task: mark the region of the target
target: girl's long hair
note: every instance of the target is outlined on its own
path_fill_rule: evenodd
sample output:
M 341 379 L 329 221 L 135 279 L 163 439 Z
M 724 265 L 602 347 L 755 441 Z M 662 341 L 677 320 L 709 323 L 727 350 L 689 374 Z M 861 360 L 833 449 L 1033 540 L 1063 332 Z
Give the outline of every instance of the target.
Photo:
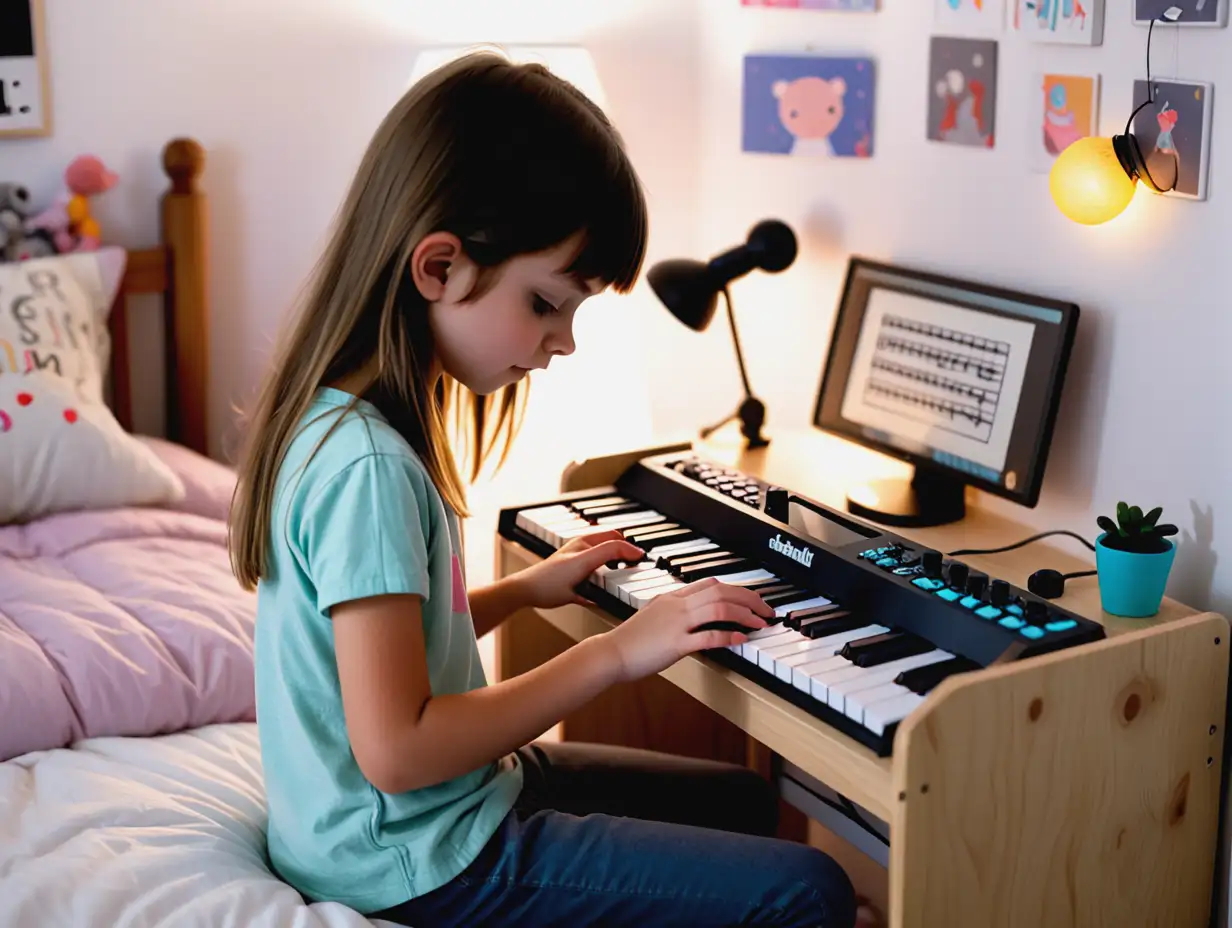
M 644 258 L 648 224 L 643 190 L 618 135 L 601 110 L 577 90 L 538 64 L 516 64 L 495 53 L 474 53 L 443 66 L 412 86 L 383 120 L 367 148 L 300 309 L 281 344 L 248 421 L 229 524 L 232 568 L 242 587 L 251 590 L 266 575 L 276 486 L 281 466 L 319 387 L 360 370 L 372 370 L 372 380 L 363 397 L 378 407 L 420 457 L 446 503 L 461 517 L 467 514 L 465 483 L 450 441 L 450 411 L 468 457 L 470 482 L 499 445 L 502 464 L 518 427 L 525 398 L 522 380 L 491 396 L 479 397 L 437 369 L 427 303 L 410 277 L 409 262 L 416 244 L 435 230 L 454 233 L 481 271 L 469 300 L 485 294 L 510 257 L 547 250 L 579 235 L 581 243 L 567 271 L 581 278 L 598 279 L 622 293 L 633 288 Z

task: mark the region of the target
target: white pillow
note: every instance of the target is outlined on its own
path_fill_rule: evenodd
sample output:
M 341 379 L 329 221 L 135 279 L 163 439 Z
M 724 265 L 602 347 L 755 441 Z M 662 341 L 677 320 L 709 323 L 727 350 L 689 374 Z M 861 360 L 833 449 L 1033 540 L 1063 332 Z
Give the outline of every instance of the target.
M 147 445 L 125 432 L 107 406 L 100 402 L 83 401 L 71 381 L 37 369 L 24 375 L 0 375 L 0 524 L 26 522 L 55 512 L 178 503 L 184 499 L 185 488 L 181 480 Z
M 114 247 L 96 252 L 54 256 L 19 262 L 0 263 L 0 374 L 44 369 L 71 380 L 82 400 L 102 402 L 104 375 L 110 360 L 110 341 L 107 327 L 110 310 L 125 266 L 126 251 Z

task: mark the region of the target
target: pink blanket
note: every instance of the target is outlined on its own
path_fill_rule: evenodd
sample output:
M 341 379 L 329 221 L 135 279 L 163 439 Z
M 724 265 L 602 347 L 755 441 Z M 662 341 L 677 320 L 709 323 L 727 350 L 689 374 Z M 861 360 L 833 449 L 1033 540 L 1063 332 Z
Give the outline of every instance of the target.
M 31 751 L 64 746 L 84 737 L 160 734 L 218 722 L 254 720 L 253 639 L 255 596 L 242 592 L 231 574 L 227 555 L 225 518 L 235 477 L 230 470 L 175 444 L 146 439 L 187 485 L 187 498 L 173 509 L 126 509 L 62 514 L 26 525 L 0 528 L 0 761 Z

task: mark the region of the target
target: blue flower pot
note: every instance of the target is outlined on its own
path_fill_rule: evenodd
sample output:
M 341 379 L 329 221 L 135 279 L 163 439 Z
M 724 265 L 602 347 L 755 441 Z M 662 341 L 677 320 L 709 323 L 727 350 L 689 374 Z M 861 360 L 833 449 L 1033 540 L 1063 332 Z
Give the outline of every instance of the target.
M 1169 550 L 1158 553 L 1146 553 L 1128 552 L 1105 547 L 1102 540 L 1107 536 L 1102 533 L 1096 541 L 1096 562 L 1102 607 L 1108 613 L 1122 617 L 1141 618 L 1153 616 L 1159 611 L 1175 556 L 1175 545 L 1165 538 Z

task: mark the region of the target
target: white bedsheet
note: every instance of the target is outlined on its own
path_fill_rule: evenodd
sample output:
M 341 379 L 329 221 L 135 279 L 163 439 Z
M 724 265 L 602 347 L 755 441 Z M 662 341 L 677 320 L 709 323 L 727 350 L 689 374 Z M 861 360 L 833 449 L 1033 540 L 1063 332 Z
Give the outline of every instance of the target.
M 366 928 L 387 923 L 370 921 L 340 904 L 305 904 L 299 893 L 273 876 L 266 863 L 264 831 L 266 813 L 255 724 L 238 723 L 212 726 L 156 738 L 95 738 L 65 749 L 31 753 L 0 764 L 0 928 L 287 928 Z

